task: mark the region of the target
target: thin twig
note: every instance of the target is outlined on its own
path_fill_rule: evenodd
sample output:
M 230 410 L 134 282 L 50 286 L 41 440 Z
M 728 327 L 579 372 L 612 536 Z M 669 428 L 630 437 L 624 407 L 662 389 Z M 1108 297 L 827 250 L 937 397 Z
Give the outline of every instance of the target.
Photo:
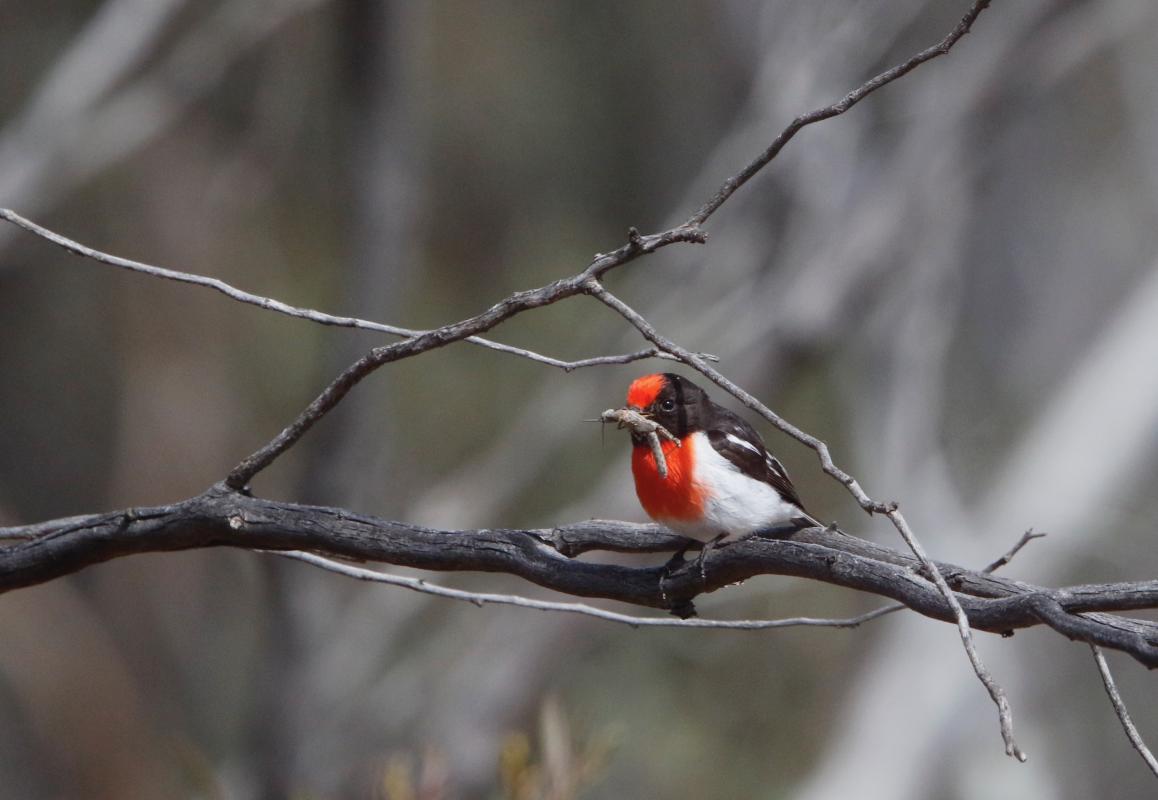
M 1158 778 L 1158 761 L 1145 743 L 1133 722 L 1123 700 L 1120 695 L 1107 663 L 1101 650 L 1097 645 L 1089 644 L 1105 688 L 1115 712 L 1118 717 L 1131 744 L 1145 762 L 1152 773 Z
M 219 279 L 152 265 L 102 252 L 45 228 L 9 209 L 0 208 L 0 218 L 42 238 L 73 254 L 111 266 L 167 280 L 210 288 L 238 302 L 323 325 L 366 330 L 397 336 L 410 337 L 420 336 L 428 332 L 351 317 L 331 315 L 308 308 L 293 306 L 272 298 L 258 295 L 237 288 Z M 526 349 L 489 340 L 481 337 L 465 337 L 467 342 L 496 351 L 514 355 L 563 370 L 568 372 L 587 367 L 625 364 L 651 358 L 672 359 L 655 348 L 648 348 L 630 353 L 595 357 L 572 361 L 561 360 Z
M 1024 533 L 1017 543 L 1014 544 L 1003 556 L 991 563 L 981 570 L 982 574 L 992 574 L 1009 563 L 1028 543 L 1034 539 L 1046 537 L 1046 533 L 1035 533 L 1030 529 Z M 898 603 L 883 607 L 888 609 L 897 610 L 906 607 L 903 603 Z
M 986 573 L 993 573 L 1010 562 L 1014 556 L 1032 540 L 1040 538 L 1044 538 L 1047 534 L 1044 532 L 1036 532 L 1030 527 L 1021 537 L 1007 552 L 986 567 L 983 571 Z
M 892 603 L 851 618 L 826 618 L 796 617 L 773 620 L 719 620 L 699 618 L 679 619 L 668 617 L 642 617 L 611 612 L 581 603 L 569 603 L 537 600 L 517 595 L 473 592 L 446 587 L 421 579 L 399 576 L 359 567 L 315 554 L 298 551 L 262 551 L 300 561 L 354 579 L 401 587 L 428 594 L 469 602 L 480 607 L 485 604 L 500 604 L 549 611 L 580 614 L 633 627 L 665 627 L 743 630 L 763 630 L 792 627 L 821 627 L 854 628 L 868 622 L 906 608 L 903 603 Z M 1003 566 L 1029 541 L 1045 534 L 1030 536 L 1028 532 L 1000 561 Z M 983 572 L 990 573 L 997 569 L 993 562 Z
M 401 587 L 428 594 L 469 602 L 480 607 L 485 604 L 508 605 L 539 610 L 579 614 L 638 628 L 642 627 L 687 628 L 741 630 L 763 630 L 793 627 L 818 627 L 853 628 L 904 608 L 899 604 L 882 607 L 851 618 L 825 618 L 797 617 L 768 620 L 677 619 L 669 617 L 640 617 L 609 611 L 581 603 L 542 601 L 516 595 L 472 592 L 443 586 L 421 579 L 389 574 L 359 567 L 314 554 L 296 551 L 285 552 L 263 551 L 276 555 L 304 562 L 319 568 L 359 580 Z
M 351 389 L 376 370 L 388 363 L 416 356 L 490 330 L 504 321 L 529 310 L 546 306 L 585 292 L 588 283 L 616 267 L 622 266 L 659 247 L 677 242 L 704 243 L 704 233 L 697 228 L 682 226 L 660 234 L 646 236 L 611 253 L 599 256 L 583 271 L 532 290 L 516 292 L 476 315 L 408 338 L 392 344 L 374 348 L 338 375 L 282 432 L 235 466 L 226 479 L 226 485 L 233 489 L 240 489 L 293 445 L 315 424 L 339 403 Z M 707 363 L 704 356 L 695 356 L 702 363 Z
M 900 511 L 894 506 L 887 514 L 926 572 L 930 576 L 954 614 L 960 638 L 975 673 L 990 695 L 998 710 L 1000 731 L 1005 745 L 1006 754 L 1024 763 L 1028 758 L 1014 740 L 1012 729 L 1012 712 L 1005 692 L 992 676 L 977 652 L 971 633 L 969 620 L 954 593 L 936 565 L 925 552 L 908 525 Z
M 929 60 L 947 54 L 957 41 L 967 34 L 978 17 L 990 4 L 991 0 L 976 0 L 954 29 L 939 42 L 915 55 L 903 63 L 880 73 L 849 93 L 842 99 L 832 104 L 797 117 L 780 133 L 764 151 L 738 173 L 726 181 L 721 187 L 688 221 L 689 225 L 702 225 L 729 197 L 776 157 L 785 145 L 804 127 L 843 114 L 874 91 L 898 79 Z

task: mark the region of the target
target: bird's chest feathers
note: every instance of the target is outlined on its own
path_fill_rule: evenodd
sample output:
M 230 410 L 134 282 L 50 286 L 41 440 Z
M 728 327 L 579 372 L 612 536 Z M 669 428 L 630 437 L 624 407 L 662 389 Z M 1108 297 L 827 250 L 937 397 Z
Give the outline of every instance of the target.
M 653 454 L 647 445 L 634 446 L 632 457 L 632 468 L 637 495 L 645 511 L 654 519 L 689 520 L 699 519 L 703 514 L 705 497 L 702 489 L 694 480 L 694 462 L 697 444 L 695 436 L 688 436 L 682 446 L 666 441 L 662 442 L 662 450 L 667 467 L 667 477 L 661 477 Z

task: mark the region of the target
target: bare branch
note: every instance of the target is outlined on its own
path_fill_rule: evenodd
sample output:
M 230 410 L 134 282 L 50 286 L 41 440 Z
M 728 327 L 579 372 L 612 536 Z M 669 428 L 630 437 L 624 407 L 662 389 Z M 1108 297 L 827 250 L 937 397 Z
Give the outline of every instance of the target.
M 573 596 L 603 598 L 648 608 L 687 608 L 694 597 L 759 575 L 774 574 L 807 578 L 888 597 L 927 617 L 954 623 L 957 617 L 915 557 L 832 530 L 811 527 L 787 539 L 751 538 L 717 547 L 703 575 L 693 564 L 671 571 L 663 566 L 632 567 L 573 559 L 574 554 L 599 549 L 626 552 L 675 551 L 686 540 L 657 526 L 593 520 L 551 529 L 494 529 L 443 531 L 358 515 L 345 510 L 268 501 L 235 492 L 222 485 L 180 503 L 0 529 L 0 539 L 33 538 L 0 548 L 0 592 L 40 584 L 100 562 L 132 554 L 222 546 L 267 550 L 308 551 L 336 558 L 377 561 L 427 570 L 495 572 L 515 575 L 538 585 Z M 1126 652 L 1148 667 L 1158 667 L 1158 623 L 1103 612 L 1158 607 L 1158 581 L 1077 586 L 1049 589 L 939 562 L 973 628 L 1001 634 L 1043 623 L 1071 638 Z
M 903 76 L 925 62 L 947 53 L 969 31 L 979 15 L 990 5 L 990 0 L 976 0 L 966 14 L 952 31 L 938 43 L 918 53 L 902 64 L 893 67 L 877 75 L 833 104 L 797 117 L 784 129 L 760 155 L 734 176 L 728 179 L 716 193 L 688 221 L 689 225 L 701 225 L 735 192 L 770 162 L 795 135 L 801 128 L 843 114 L 871 93 Z
M 397 586 L 432 595 L 468 602 L 480 607 L 486 604 L 508 605 L 539 610 L 579 614 L 636 628 L 647 627 L 747 630 L 751 631 L 793 627 L 820 627 L 853 628 L 904 608 L 902 604 L 893 604 L 849 618 L 833 619 L 798 617 L 769 620 L 725 620 L 694 618 L 682 619 L 667 617 L 644 617 L 622 614 L 579 603 L 543 601 L 516 595 L 471 592 L 438 585 L 422 579 L 393 575 L 359 567 L 310 553 L 291 551 L 276 554 L 284 557 L 304 562 L 329 571 L 359 580 Z
M 1040 538 L 1044 538 L 1047 534 L 1043 532 L 1036 532 L 1030 527 L 1021 537 L 1008 551 L 996 560 L 985 567 L 984 572 L 988 573 L 992 573 L 1006 565 L 1032 540 Z
M 238 302 L 324 325 L 359 329 L 407 337 L 419 336 L 428 332 L 349 317 L 331 315 L 311 309 L 293 306 L 271 298 L 258 295 L 239 289 L 219 279 L 170 269 L 112 255 L 89 247 L 39 225 L 9 209 L 0 208 L 0 218 L 42 238 L 75 255 L 91 259 L 107 265 L 163 279 L 210 288 Z M 630 363 L 649 358 L 672 358 L 652 347 L 626 354 L 595 357 L 574 361 L 566 361 L 543 355 L 530 350 L 471 336 L 465 338 L 468 342 L 500 352 L 508 353 L 561 369 L 568 372 L 587 367 Z
M 1020 551 L 1027 544 L 1034 539 L 1044 537 L 1046 533 L 1033 533 L 1032 529 L 1025 533 L 1013 547 L 997 560 L 991 563 L 981 570 L 981 574 L 991 574 L 1009 563 Z M 894 610 L 898 610 L 905 607 L 903 603 L 897 603 L 883 607 L 882 611 L 886 609 Z
M 510 318 L 528 310 L 552 304 L 566 298 L 587 292 L 589 283 L 614 268 L 628 263 L 641 255 L 675 242 L 703 243 L 705 235 L 697 228 L 682 226 L 663 233 L 643 237 L 608 254 L 600 255 L 582 272 L 535 289 L 514 293 L 478 315 L 416 335 L 391 345 L 376 347 L 341 373 L 294 421 L 271 441 L 237 465 L 225 480 L 231 488 L 241 488 L 291 446 L 364 378 L 385 364 L 436 349 L 486 331 Z M 707 361 L 697 355 L 702 364 Z
M 438 585 L 423 579 L 398 576 L 367 569 L 311 553 L 296 551 L 267 551 L 274 554 L 299 561 L 358 580 L 397 586 L 432 595 L 469 602 L 480 607 L 485 604 L 509 605 L 540 610 L 580 614 L 633 627 L 667 627 L 742 630 L 762 630 L 799 626 L 853 628 L 905 608 L 904 603 L 893 603 L 853 617 L 832 619 L 797 617 L 768 620 L 718 620 L 698 618 L 676 619 L 669 617 L 643 617 L 621 614 L 583 604 L 543 601 L 516 595 L 472 592 Z M 1001 566 L 1005 564 L 1028 542 L 1045 535 L 1027 532 L 1012 549 L 999 560 Z M 995 562 L 984 569 L 983 573 L 992 573 L 997 567 Z
M 1091 644 L 1090 647 L 1101 676 L 1105 688 L 1115 712 L 1119 719 L 1131 744 L 1143 759 L 1152 773 L 1158 778 L 1158 761 L 1145 743 L 1133 722 L 1116 686 L 1108 665 L 1101 650 L 1097 645 Z
M 1005 693 L 984 664 L 976 650 L 971 633 L 969 619 L 938 567 L 928 556 L 914 535 L 900 511 L 894 506 L 887 514 L 909 547 L 919 560 L 923 568 L 933 580 L 941 594 L 953 612 L 962 643 L 974 672 L 985 687 L 998 709 L 1000 729 L 1005 746 L 1006 754 L 1023 762 L 1028 758 L 1015 742 L 1012 731 L 1012 713 Z

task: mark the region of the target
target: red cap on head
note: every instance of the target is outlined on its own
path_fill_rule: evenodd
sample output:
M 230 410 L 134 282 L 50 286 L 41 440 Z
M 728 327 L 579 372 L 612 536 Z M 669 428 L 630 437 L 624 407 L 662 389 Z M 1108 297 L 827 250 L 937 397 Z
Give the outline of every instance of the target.
M 627 392 L 627 405 L 637 408 L 646 408 L 654 402 L 666 383 L 666 379 L 663 374 L 657 373 L 641 377 L 632 382 Z

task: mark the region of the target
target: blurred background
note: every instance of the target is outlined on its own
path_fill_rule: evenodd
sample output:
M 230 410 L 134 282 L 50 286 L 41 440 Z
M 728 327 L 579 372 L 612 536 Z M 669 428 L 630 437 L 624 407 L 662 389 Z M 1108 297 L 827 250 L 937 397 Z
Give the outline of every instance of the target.
M 203 274 L 297 305 L 414 327 L 440 325 L 584 267 L 594 254 L 622 244 L 629 224 L 650 232 L 681 221 L 796 115 L 820 106 L 945 35 L 968 4 L 927 0 L 779 2 L 377 2 L 373 0 L 0 0 L 0 203 L 105 252 Z M 222 550 L 125 559 L 0 599 L 0 785 L 5 798 L 341 798 L 1065 798 L 1153 796 L 1153 778 L 1125 740 L 1086 648 L 1040 629 L 978 640 L 981 653 L 1009 694 L 1028 765 L 1004 757 L 994 708 L 970 670 L 952 626 L 898 614 L 858 630 L 648 631 L 509 608 L 478 608 L 362 584 L 258 554 Z M 946 561 L 983 566 L 1032 528 L 1049 532 L 1005 569 L 1009 575 L 1050 585 L 1154 578 L 1158 385 L 1158 5 L 1142 0 L 996 3 L 953 52 L 874 95 L 847 115 L 809 128 L 711 220 L 707 247 L 674 246 L 611 275 L 608 285 L 681 345 L 720 355 L 724 372 L 816 435 L 877 499 L 898 499 L 928 550 Z M 212 292 L 114 271 L 0 227 L 0 525 L 175 500 L 200 492 L 277 431 L 340 369 L 383 337 L 321 327 L 234 303 Z M 254 484 L 256 493 L 441 527 L 544 526 L 596 516 L 642 520 L 629 484 L 627 439 L 584 421 L 620 401 L 628 381 L 660 362 L 572 373 L 459 343 L 379 371 Z M 567 359 L 638 349 L 638 337 L 598 303 L 580 297 L 504 324 L 494 338 Z M 765 576 L 700 600 L 701 614 L 726 618 L 851 615 L 882 601 L 798 580 Z M 764 427 L 813 510 L 863 537 L 902 547 L 891 527 L 866 518 L 803 447 Z M 1129 659 L 1108 655 L 1138 725 L 1158 744 L 1155 678 Z M 502 575 L 432 576 L 466 588 L 549 595 Z

